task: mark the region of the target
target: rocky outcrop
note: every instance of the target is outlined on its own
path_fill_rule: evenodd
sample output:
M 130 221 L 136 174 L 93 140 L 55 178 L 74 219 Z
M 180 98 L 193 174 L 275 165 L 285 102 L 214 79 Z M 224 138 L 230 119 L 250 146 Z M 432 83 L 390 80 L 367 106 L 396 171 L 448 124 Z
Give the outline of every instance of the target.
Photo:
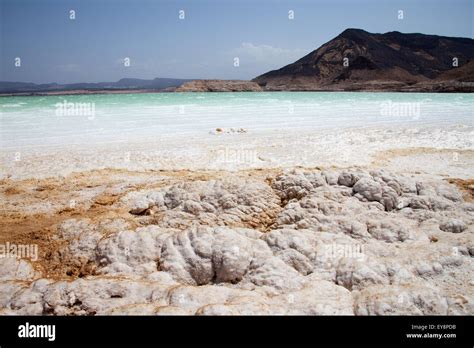
M 182 85 L 175 90 L 175 92 L 255 92 L 262 91 L 262 88 L 256 83 L 251 81 L 231 80 L 194 80 L 196 81 L 187 82 Z
M 58 225 L 55 235 L 59 248 L 52 257 L 65 264 L 75 264 L 83 274 L 53 279 L 35 269 L 30 261 L 7 258 L 0 259 L 0 314 L 106 315 L 113 314 L 248 315 L 269 314 L 316 315 L 395 315 L 474 314 L 474 295 L 470 281 L 474 274 L 474 205 L 466 201 L 455 186 L 442 181 L 421 176 L 398 175 L 380 170 L 370 171 L 355 168 L 344 170 L 292 170 L 262 178 L 235 176 L 217 179 L 186 181 L 172 185 L 133 190 L 114 202 L 111 207 L 125 212 L 128 218 L 68 219 Z
M 467 38 L 446 37 L 420 34 L 405 34 L 398 32 L 391 32 L 383 34 L 374 34 L 358 29 L 347 29 L 335 38 L 299 60 L 280 69 L 268 72 L 253 79 L 266 90 L 381 90 L 404 91 L 457 91 L 470 92 L 474 91 L 474 40 Z

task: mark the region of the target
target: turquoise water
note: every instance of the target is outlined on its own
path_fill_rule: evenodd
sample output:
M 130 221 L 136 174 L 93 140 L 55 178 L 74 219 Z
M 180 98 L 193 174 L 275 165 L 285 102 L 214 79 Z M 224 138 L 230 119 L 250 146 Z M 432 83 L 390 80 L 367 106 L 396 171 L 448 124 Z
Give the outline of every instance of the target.
M 124 94 L 12 97 L 0 97 L 0 134 L 2 148 L 24 146 L 60 145 L 115 141 L 131 141 L 177 135 L 207 135 L 216 128 L 244 128 L 250 132 L 258 132 L 277 129 L 351 127 L 386 125 L 399 126 L 424 123 L 437 125 L 452 124 L 474 125 L 474 94 L 382 93 L 308 92 L 275 92 L 271 93 L 180 93 Z

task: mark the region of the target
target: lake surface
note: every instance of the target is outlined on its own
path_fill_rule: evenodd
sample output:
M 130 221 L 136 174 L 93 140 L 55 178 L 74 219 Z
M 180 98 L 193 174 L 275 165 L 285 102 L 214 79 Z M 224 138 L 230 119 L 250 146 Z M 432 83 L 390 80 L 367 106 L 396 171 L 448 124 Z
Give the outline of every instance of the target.
M 173 93 L 125 94 L 13 97 L 0 97 L 0 140 L 3 149 L 17 149 L 23 147 L 55 146 L 136 141 L 201 134 L 206 136 L 217 128 L 243 128 L 249 132 L 259 133 L 277 129 L 281 130 L 359 127 L 383 125 L 404 126 L 426 124 L 443 126 L 447 124 L 474 125 L 474 94 L 387 93 L 305 92 L 289 92 L 255 93 L 239 93 Z

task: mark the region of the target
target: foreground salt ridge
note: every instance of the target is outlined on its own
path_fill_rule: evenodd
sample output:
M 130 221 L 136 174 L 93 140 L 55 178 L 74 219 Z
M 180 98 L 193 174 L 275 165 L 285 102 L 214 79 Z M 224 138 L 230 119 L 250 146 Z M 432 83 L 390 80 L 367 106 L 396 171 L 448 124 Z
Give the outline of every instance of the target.
M 473 268 L 474 242 L 474 204 L 467 202 L 456 187 L 434 177 L 419 175 L 403 175 L 385 171 L 355 168 L 343 170 L 290 170 L 260 178 L 222 173 L 215 178 L 190 181 L 184 180 L 168 185 L 129 191 L 110 207 L 124 210 L 125 215 L 94 220 L 83 218 L 67 219 L 57 226 L 55 237 L 62 247 L 51 259 L 80 269 L 75 280 L 61 280 L 46 277 L 26 260 L 0 259 L 0 306 L 2 314 L 279 314 L 341 314 L 345 315 L 432 314 L 474 314 Z

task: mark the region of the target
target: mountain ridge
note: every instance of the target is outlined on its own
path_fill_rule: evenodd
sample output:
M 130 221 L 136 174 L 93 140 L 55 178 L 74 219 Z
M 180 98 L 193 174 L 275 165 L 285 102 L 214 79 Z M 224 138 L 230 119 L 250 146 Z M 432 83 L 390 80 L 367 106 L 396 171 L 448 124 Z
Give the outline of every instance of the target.
M 194 80 L 190 79 L 162 78 L 155 78 L 150 80 L 133 78 L 122 78 L 116 82 L 80 83 L 74 83 L 64 84 L 52 83 L 38 84 L 27 82 L 18 82 L 0 81 L 0 93 L 37 93 L 71 91 L 77 90 L 96 91 L 103 91 L 108 90 L 112 91 L 131 90 L 154 90 L 161 91 L 178 87 L 185 83 Z
M 350 28 L 345 30 L 337 36 L 296 61 L 277 70 L 273 70 L 256 77 L 252 81 L 256 82 L 266 90 L 401 90 L 416 89 L 414 85 L 419 84 L 420 90 L 453 89 L 467 89 L 474 92 L 474 87 L 469 85 L 472 81 L 443 80 L 444 85 L 438 81 L 439 77 L 448 72 L 470 64 L 474 59 L 474 40 L 469 38 L 462 38 L 414 33 L 402 33 L 393 31 L 382 34 L 378 33 L 374 34 L 361 29 Z M 458 59 L 458 67 L 453 67 L 454 58 Z M 448 81 L 452 81 L 448 87 Z

